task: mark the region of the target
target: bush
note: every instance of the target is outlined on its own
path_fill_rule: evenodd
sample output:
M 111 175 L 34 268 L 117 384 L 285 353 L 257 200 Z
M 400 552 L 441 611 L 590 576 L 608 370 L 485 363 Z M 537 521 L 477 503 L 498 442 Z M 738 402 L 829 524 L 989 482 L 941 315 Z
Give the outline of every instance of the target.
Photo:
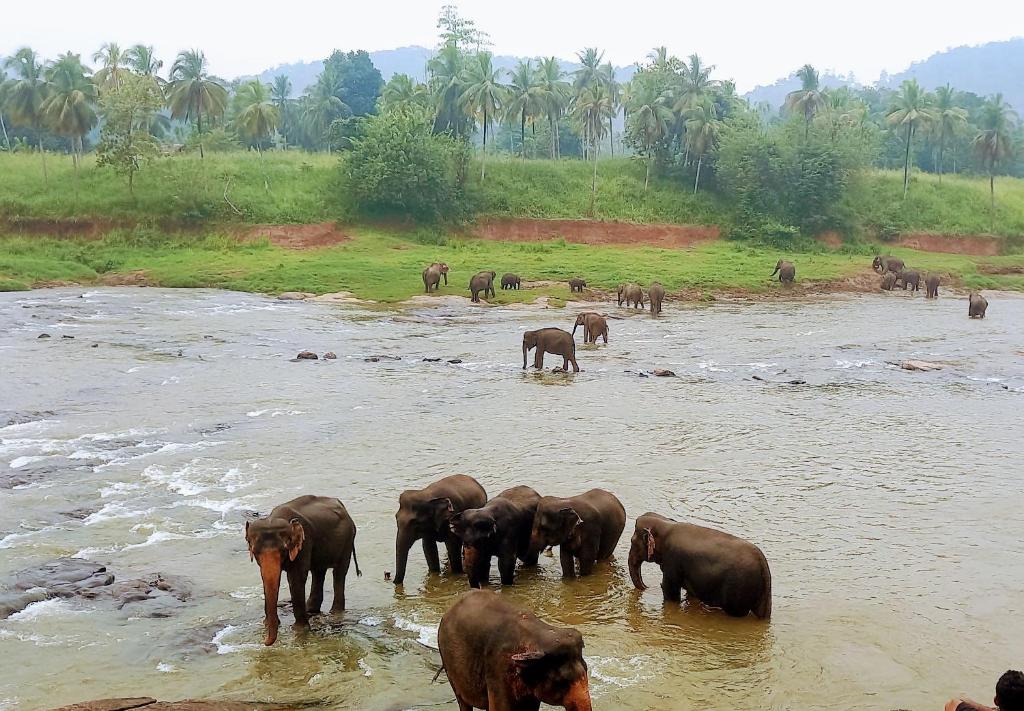
M 414 109 L 398 108 L 361 121 L 362 137 L 352 139 L 352 149 L 341 165 L 343 189 L 356 212 L 366 215 L 407 217 L 430 220 L 459 219 L 466 214 L 463 185 L 468 148 L 464 143 L 443 135 L 433 134 L 428 116 Z

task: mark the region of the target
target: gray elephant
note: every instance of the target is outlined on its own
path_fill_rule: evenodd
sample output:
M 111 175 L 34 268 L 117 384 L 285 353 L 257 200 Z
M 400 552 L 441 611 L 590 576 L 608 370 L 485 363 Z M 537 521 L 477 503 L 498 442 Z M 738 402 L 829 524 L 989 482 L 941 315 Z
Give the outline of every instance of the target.
M 628 306 L 632 306 L 635 308 L 643 308 L 644 304 L 642 287 L 635 283 L 628 283 L 618 286 L 618 305 L 621 306 L 624 302 Z
M 511 273 L 505 273 L 501 279 L 501 287 L 503 290 L 508 289 L 514 289 L 516 290 L 520 289 L 521 281 L 520 277 L 518 275 Z
M 986 299 L 977 291 L 971 291 L 969 297 L 969 318 L 977 318 L 984 319 L 986 314 L 988 303 Z
M 660 282 L 654 281 L 650 286 L 648 293 L 651 315 L 659 315 L 662 311 L 662 305 L 665 295 L 665 290 L 663 286 Z
M 889 291 L 893 290 L 896 282 L 897 277 L 896 273 L 892 272 L 886 272 L 882 277 L 881 285 L 881 289 Z
M 721 608 L 731 616 L 743 617 L 752 612 L 761 619 L 770 618 L 772 606 L 770 569 L 762 551 L 752 543 L 720 531 L 691 524 L 678 522 L 655 513 L 646 513 L 637 519 L 631 542 L 628 564 L 630 576 L 635 587 L 641 590 L 646 589 L 641 574 L 642 562 L 658 563 L 662 571 L 662 588 L 665 600 L 679 602 L 682 590 L 707 605 Z
M 540 499 L 534 518 L 530 547 L 531 552 L 540 552 L 544 547 L 558 545 L 563 577 L 575 577 L 578 562 L 580 577 L 591 573 L 596 562 L 611 557 L 625 527 L 626 517 L 625 509 L 617 497 L 604 489 L 594 489 L 580 495 L 566 498 L 545 496 Z
M 574 372 L 579 372 L 579 367 L 575 358 L 575 342 L 572 334 L 559 328 L 550 327 L 537 330 L 525 331 L 523 338 L 523 369 L 527 368 L 527 357 L 528 351 L 536 348 L 536 352 L 533 367 L 537 369 L 543 369 L 544 353 L 549 352 L 563 357 L 562 369 L 567 371 L 571 362 Z
M 456 514 L 470 508 L 478 508 L 484 505 L 487 499 L 485 490 L 475 479 L 464 475 L 452 475 L 433 483 L 423 489 L 403 491 L 399 498 L 399 509 L 395 516 L 397 524 L 395 585 L 403 585 L 409 552 L 415 541 L 421 540 L 429 571 L 437 574 L 441 571 L 437 547 L 437 542 L 443 542 L 446 547 L 452 572 L 459 575 L 463 572 L 462 540 L 450 529 L 450 519 Z
M 587 284 L 585 280 L 580 278 L 573 278 L 568 280 L 568 283 L 570 287 L 570 292 L 578 292 L 582 293 Z
M 872 263 L 872 268 L 882 274 L 889 272 L 898 272 L 904 269 L 905 264 L 903 260 L 896 257 L 876 255 Z
M 445 287 L 448 283 L 447 277 L 449 269 L 448 265 L 444 263 L 437 263 L 435 262 L 423 270 L 422 275 L 426 293 L 430 293 L 432 287 L 435 291 L 438 287 L 443 276 Z
M 914 270 L 908 270 L 904 269 L 897 272 L 894 288 L 898 288 L 902 286 L 903 290 L 909 289 L 913 292 L 919 291 L 921 277 L 919 272 Z
M 464 563 L 471 587 L 478 588 L 488 582 L 492 556 L 497 558 L 502 585 L 513 585 L 516 559 L 522 560 L 524 566 L 537 566 L 537 553 L 530 554 L 529 547 L 534 515 L 541 496 L 529 486 L 518 486 L 503 491 L 480 508 L 466 510 L 453 516 L 450 521 L 451 530 L 462 540 Z
M 932 299 L 934 298 L 938 298 L 938 291 L 941 281 L 940 275 L 935 274 L 929 274 L 925 281 L 926 289 L 926 298 Z
M 480 302 L 479 293 L 483 291 L 485 299 L 489 296 L 494 297 L 495 293 L 493 283 L 497 273 L 493 271 L 481 271 L 472 277 L 469 285 L 469 289 L 472 293 L 472 301 L 477 303 Z
M 795 278 L 795 265 L 791 262 L 779 259 L 774 270 L 770 276 L 774 276 L 778 273 L 778 279 L 780 283 L 792 283 Z
M 607 321 L 602 315 L 595 312 L 583 312 L 577 316 L 572 333 L 574 337 L 577 326 L 584 326 L 584 335 L 585 343 L 596 343 L 599 336 L 604 337 L 604 342 L 607 346 L 608 340 L 608 326 Z

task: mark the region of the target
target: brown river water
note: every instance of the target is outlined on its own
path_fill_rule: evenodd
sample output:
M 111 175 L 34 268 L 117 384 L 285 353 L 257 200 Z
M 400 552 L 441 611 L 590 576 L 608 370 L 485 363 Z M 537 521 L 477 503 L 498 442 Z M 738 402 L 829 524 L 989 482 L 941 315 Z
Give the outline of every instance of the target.
M 221 291 L 117 288 L 48 290 L 0 296 L 0 577 L 66 555 L 103 563 L 119 576 L 160 572 L 190 579 L 192 598 L 159 616 L 138 615 L 82 598 L 46 599 L 0 622 L 0 708 L 41 708 L 106 695 L 320 702 L 325 709 L 455 709 L 445 678 L 434 684 L 436 624 L 466 583 L 462 578 L 430 576 L 416 547 L 402 592 L 383 578 L 394 566 L 395 513 L 399 492 L 457 471 L 475 476 L 491 494 L 524 483 L 545 494 L 571 495 L 599 485 L 621 497 L 630 519 L 614 560 L 586 579 L 564 583 L 551 556 L 502 593 L 554 623 L 577 626 L 584 635 L 595 709 L 935 709 L 956 692 L 988 700 L 1000 672 L 1024 664 L 1024 495 L 1021 466 L 1024 395 L 1024 298 L 991 293 L 988 319 L 969 321 L 962 296 L 931 301 L 894 294 L 684 306 L 670 302 L 659 320 L 610 305 L 610 346 L 579 347 L 579 375 L 523 372 L 520 347 L 523 329 L 572 324 L 573 309 L 475 307 L 450 301 L 392 311 L 303 303 Z M 357 548 L 363 577 L 348 576 L 348 610 L 339 618 L 316 618 L 311 633 L 297 637 L 287 608 L 277 646 L 263 648 L 261 581 L 242 538 L 245 518 L 305 492 L 340 497 L 358 525 Z M 624 565 L 633 518 L 648 510 L 727 530 L 759 544 L 773 572 L 774 610 L 770 622 L 732 619 L 696 604 L 663 605 L 657 567 L 644 566 L 649 591 L 633 591 Z M 906 372 L 886 363 L 911 358 L 948 363 L 939 372 Z M 337 352 L 336 361 L 290 362 L 302 349 Z M 641 378 L 635 371 L 670 367 L 677 378 Z M 371 355 L 396 355 L 400 360 L 363 361 Z

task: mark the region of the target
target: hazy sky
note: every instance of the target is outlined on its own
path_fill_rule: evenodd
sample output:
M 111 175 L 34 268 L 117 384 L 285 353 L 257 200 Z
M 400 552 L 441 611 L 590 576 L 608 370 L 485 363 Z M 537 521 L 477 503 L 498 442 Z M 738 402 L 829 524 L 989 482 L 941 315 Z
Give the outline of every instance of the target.
M 641 61 L 653 46 L 664 45 L 681 58 L 695 51 L 717 67 L 716 77 L 735 79 L 741 92 L 788 74 L 807 61 L 820 68 L 854 73 L 860 81 L 874 81 L 882 70 L 894 72 L 947 47 L 1005 39 L 1024 34 L 1024 2 L 983 1 L 977 5 L 932 0 L 928 2 L 803 0 L 688 2 L 678 0 L 616 1 L 521 0 L 517 2 L 461 0 L 459 10 L 491 35 L 495 54 L 573 56 L 578 49 L 592 45 L 606 50 L 606 58 L 619 66 Z M 252 74 L 281 63 L 324 58 L 333 48 L 377 50 L 416 44 L 434 47 L 437 34 L 435 21 L 442 3 L 435 0 L 320 0 L 227 2 L 223 0 L 174 0 L 164 3 L 112 0 L 83 4 L 78 0 L 51 0 L 40 7 L 31 2 L 5 0 L 0 18 L 0 56 L 27 44 L 49 58 L 70 48 L 88 58 L 103 41 L 115 41 L 125 46 L 139 42 L 154 45 L 167 67 L 181 48 L 203 48 L 215 74 L 229 78 L 242 74 Z

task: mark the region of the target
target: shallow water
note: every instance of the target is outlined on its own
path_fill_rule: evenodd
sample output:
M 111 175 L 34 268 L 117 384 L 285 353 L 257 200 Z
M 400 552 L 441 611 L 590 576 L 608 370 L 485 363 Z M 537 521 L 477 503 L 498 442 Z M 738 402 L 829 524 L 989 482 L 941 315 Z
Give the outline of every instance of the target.
M 73 555 L 108 564 L 113 571 L 187 575 L 196 587 L 192 600 L 169 617 L 135 618 L 80 599 L 43 601 L 0 623 L 0 658 L 10 660 L 0 678 L 0 708 L 41 708 L 87 698 L 120 695 L 322 701 L 326 707 L 368 709 L 455 708 L 448 685 L 430 682 L 437 667 L 436 623 L 465 582 L 431 575 L 414 547 L 404 593 L 383 579 L 393 567 L 394 514 L 399 492 L 456 471 L 475 475 L 491 494 L 521 482 L 549 494 L 570 495 L 599 485 L 618 493 L 631 517 L 615 560 L 589 579 L 562 583 L 553 557 L 504 592 L 550 621 L 577 626 L 584 634 L 596 709 L 930 709 L 959 691 L 987 700 L 1000 672 L 1019 664 L 1024 613 L 1020 411 L 1024 401 L 1024 298 L 991 294 L 988 319 L 968 321 L 964 298 L 946 297 L 934 302 L 898 294 L 787 302 L 669 305 L 659 320 L 610 306 L 610 346 L 579 348 L 580 375 L 523 373 L 519 335 L 525 328 L 571 324 L 572 310 L 455 305 L 390 312 L 282 301 L 228 292 L 117 288 L 0 294 L 0 475 L 25 474 L 26 483 L 0 491 L 0 576 L 61 556 Z M 339 619 L 318 618 L 311 634 L 296 637 L 287 611 L 277 646 L 263 649 L 260 577 L 241 536 L 246 512 L 262 511 L 303 492 L 340 496 L 354 516 L 362 578 L 349 575 L 347 612 Z M 633 517 L 649 510 L 727 530 L 760 544 L 773 568 L 774 610 L 770 623 L 731 619 L 695 605 L 662 605 L 657 568 L 645 565 L 648 592 L 634 592 L 624 566 Z M 911 358 L 949 362 L 941 372 L 911 373 L 886 363 Z M 289 362 L 302 349 L 337 352 L 337 361 Z M 634 371 L 670 367 L 678 378 L 641 378 Z M 370 355 L 399 355 L 400 361 L 363 362 Z M 423 357 L 461 358 L 461 364 L 423 362 Z

